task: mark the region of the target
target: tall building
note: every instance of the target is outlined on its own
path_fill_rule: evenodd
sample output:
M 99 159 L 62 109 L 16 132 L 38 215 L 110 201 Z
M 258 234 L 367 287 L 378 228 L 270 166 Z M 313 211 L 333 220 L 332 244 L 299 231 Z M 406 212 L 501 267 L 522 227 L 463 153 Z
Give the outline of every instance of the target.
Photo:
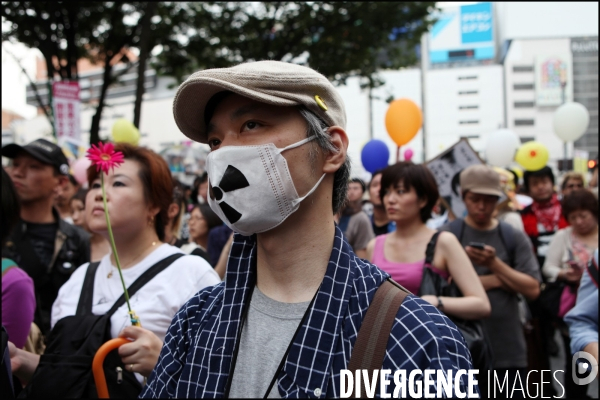
M 575 2 L 542 3 L 526 2 L 493 2 L 444 7 L 430 33 L 424 37 L 423 63 L 425 95 L 425 133 L 428 160 L 462 137 L 468 138 L 473 148 L 483 156 L 486 136 L 499 127 L 506 127 L 516 132 L 523 142 L 535 140 L 545 143 L 550 153 L 550 165 L 557 167 L 564 157 L 564 144 L 553 132 L 553 115 L 557 108 L 567 100 L 582 103 L 590 112 L 590 124 L 582 139 L 567 145 L 567 159 L 573 159 L 573 149 L 587 151 L 590 158 L 598 158 L 598 4 Z
M 571 38 L 570 48 L 572 53 L 573 61 L 573 73 L 574 77 L 573 96 L 574 101 L 581 103 L 587 108 L 590 114 L 590 123 L 586 132 L 583 137 L 576 141 L 574 145 L 576 149 L 581 149 L 589 152 L 590 159 L 598 159 L 598 73 L 598 36 L 594 37 L 579 37 Z
M 463 137 L 468 139 L 471 146 L 477 151 L 484 151 L 486 135 L 504 126 L 504 100 L 502 84 L 502 76 L 503 70 L 501 65 L 478 66 L 460 67 L 430 70 L 426 72 L 425 103 L 427 159 L 431 159 Z
M 542 4 L 533 2 L 496 2 L 495 6 L 499 29 L 500 62 L 504 64 L 505 70 L 506 110 L 507 126 L 517 132 L 523 141 L 535 139 L 546 144 L 550 151 L 551 165 L 557 166 L 564 156 L 563 142 L 554 134 L 552 120 L 554 112 L 565 101 L 574 101 L 582 104 L 587 108 L 590 115 L 589 127 L 583 137 L 567 146 L 567 159 L 573 159 L 573 150 L 586 150 L 591 160 L 598 157 L 598 2 L 547 2 Z
M 505 126 L 504 109 L 503 68 L 497 61 L 497 19 L 495 15 L 493 3 L 486 2 L 459 6 L 444 7 L 441 13 L 436 16 L 438 21 L 423 39 L 422 66 L 424 77 L 424 103 L 426 154 L 427 160 L 432 159 L 462 138 L 468 139 L 471 146 L 483 156 L 487 136 L 496 130 Z
M 569 48 L 570 40 L 565 38 L 557 39 L 516 39 L 511 42 L 504 60 L 507 127 L 517 133 L 523 142 L 531 140 L 541 141 L 548 149 L 551 155 L 551 160 L 556 161 L 564 156 L 563 151 L 563 142 L 553 133 L 553 117 L 557 107 L 566 102 L 573 101 L 573 80 L 572 59 Z

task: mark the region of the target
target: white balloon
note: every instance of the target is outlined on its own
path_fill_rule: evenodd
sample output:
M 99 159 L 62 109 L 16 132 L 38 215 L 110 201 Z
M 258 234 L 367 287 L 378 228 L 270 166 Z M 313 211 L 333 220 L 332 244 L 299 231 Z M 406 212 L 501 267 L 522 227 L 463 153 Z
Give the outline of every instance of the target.
M 582 104 L 575 102 L 570 102 L 562 105 L 555 111 L 553 119 L 553 126 L 555 134 L 561 139 L 566 142 L 574 141 L 580 138 L 584 134 L 588 127 L 590 118 L 587 108 Z
M 510 164 L 514 159 L 515 154 L 520 145 L 520 140 L 517 134 L 508 129 L 500 129 L 489 134 L 485 149 L 486 158 L 489 164 L 499 167 L 504 167 Z

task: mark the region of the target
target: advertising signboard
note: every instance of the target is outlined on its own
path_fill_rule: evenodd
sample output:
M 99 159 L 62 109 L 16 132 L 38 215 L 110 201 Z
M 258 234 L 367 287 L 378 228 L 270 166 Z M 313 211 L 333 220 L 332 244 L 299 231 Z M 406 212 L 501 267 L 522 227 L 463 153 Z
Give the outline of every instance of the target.
M 57 139 L 68 138 L 78 142 L 81 136 L 80 127 L 80 102 L 79 98 L 80 90 L 79 83 L 75 82 L 64 82 L 54 82 L 52 87 L 53 93 L 53 101 L 54 121 Z
M 487 60 L 495 58 L 494 31 L 494 21 L 491 2 L 486 2 L 443 9 L 431 31 L 429 38 L 429 54 L 431 63 L 444 63 L 468 60 Z
M 536 103 L 539 106 L 557 106 L 572 99 L 572 58 L 571 54 L 566 52 L 563 54 L 553 54 L 537 56 L 535 62 L 535 81 Z

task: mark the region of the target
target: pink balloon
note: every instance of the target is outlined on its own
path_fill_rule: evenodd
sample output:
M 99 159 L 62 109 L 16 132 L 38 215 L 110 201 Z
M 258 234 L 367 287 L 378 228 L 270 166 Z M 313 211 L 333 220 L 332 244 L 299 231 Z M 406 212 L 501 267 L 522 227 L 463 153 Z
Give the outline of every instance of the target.
M 77 182 L 82 185 L 87 182 L 87 170 L 90 165 L 91 167 L 91 161 L 85 157 L 83 157 L 76 160 L 73 164 L 71 168 L 73 172 L 73 175 Z
M 404 151 L 404 160 L 406 161 L 410 161 L 412 158 L 414 154 L 413 150 L 409 148 Z

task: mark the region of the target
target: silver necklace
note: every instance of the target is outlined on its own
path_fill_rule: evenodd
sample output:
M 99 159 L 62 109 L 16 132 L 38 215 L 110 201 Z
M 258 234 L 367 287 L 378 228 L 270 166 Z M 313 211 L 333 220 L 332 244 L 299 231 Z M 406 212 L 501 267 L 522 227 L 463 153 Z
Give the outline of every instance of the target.
M 111 269 L 109 273 L 107 274 L 107 278 L 110 279 L 113 275 L 113 271 L 115 268 L 112 264 L 111 262 Z M 153 240 L 151 248 L 152 247 L 154 247 L 157 243 L 154 241 Z

